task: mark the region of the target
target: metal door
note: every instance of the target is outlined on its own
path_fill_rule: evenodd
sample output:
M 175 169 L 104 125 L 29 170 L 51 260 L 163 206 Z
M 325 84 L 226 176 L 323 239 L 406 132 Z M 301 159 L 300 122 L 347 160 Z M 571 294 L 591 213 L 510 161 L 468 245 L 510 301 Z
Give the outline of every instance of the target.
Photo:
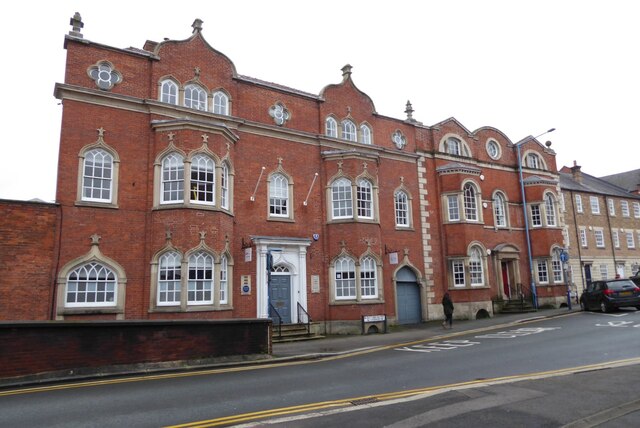
M 291 324 L 291 284 L 290 275 L 271 275 L 271 280 L 269 284 L 269 293 L 270 311 L 272 310 L 271 306 L 276 309 L 279 316 L 280 316 L 283 324 Z M 274 318 L 274 322 L 277 322 L 277 318 L 274 313 L 270 316 Z

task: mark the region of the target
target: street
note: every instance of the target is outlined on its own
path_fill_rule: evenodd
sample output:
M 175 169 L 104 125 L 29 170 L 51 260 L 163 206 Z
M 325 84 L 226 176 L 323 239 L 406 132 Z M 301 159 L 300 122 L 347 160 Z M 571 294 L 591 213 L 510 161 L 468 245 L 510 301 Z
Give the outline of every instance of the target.
M 559 426 L 606 409 L 609 400 L 618 405 L 634 401 L 640 370 L 640 359 L 640 311 L 630 310 L 607 314 L 586 312 L 472 332 L 445 330 L 438 336 L 314 360 L 282 362 L 266 365 L 215 369 L 203 371 L 105 380 L 96 383 L 55 385 L 34 390 L 29 389 L 0 391 L 0 427 L 164 426 L 194 424 L 189 426 L 220 426 L 259 422 L 271 417 L 284 426 L 333 426 L 347 424 L 354 426 L 422 426 L 436 423 L 451 426 L 450 418 L 455 416 L 455 425 L 508 426 L 509 419 L 522 426 Z M 607 386 L 614 388 L 602 397 L 588 391 L 606 390 Z M 520 411 L 496 411 L 513 405 Z M 615 361 L 619 367 L 601 371 Z M 581 366 L 583 373 L 568 376 Z M 620 380 L 611 386 L 610 376 Z M 478 418 L 477 412 L 484 409 L 483 418 Z M 307 413 L 314 413 L 314 418 L 306 419 Z

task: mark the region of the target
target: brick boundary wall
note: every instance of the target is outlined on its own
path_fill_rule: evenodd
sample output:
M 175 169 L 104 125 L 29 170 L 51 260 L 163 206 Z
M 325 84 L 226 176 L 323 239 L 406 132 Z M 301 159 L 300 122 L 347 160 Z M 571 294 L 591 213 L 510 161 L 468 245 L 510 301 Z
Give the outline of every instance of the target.
M 250 359 L 268 358 L 271 353 L 271 319 L 235 319 L 228 320 L 102 321 L 54 321 L 0 322 L 0 386 L 30 383 L 56 379 L 107 375 L 180 368 Z

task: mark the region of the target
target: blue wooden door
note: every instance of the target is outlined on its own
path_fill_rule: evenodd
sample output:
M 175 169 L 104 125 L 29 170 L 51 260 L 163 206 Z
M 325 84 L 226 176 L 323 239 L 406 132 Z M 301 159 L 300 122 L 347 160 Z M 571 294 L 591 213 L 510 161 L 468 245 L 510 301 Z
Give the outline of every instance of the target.
M 420 290 L 418 284 L 414 282 L 397 282 L 397 292 L 398 324 L 416 324 L 422 322 L 421 315 Z
M 276 309 L 278 314 L 282 318 L 282 323 L 287 324 L 291 323 L 291 283 L 289 275 L 271 275 L 271 280 L 269 286 L 269 300 L 272 306 Z M 271 317 L 277 322 L 277 316 L 271 313 Z

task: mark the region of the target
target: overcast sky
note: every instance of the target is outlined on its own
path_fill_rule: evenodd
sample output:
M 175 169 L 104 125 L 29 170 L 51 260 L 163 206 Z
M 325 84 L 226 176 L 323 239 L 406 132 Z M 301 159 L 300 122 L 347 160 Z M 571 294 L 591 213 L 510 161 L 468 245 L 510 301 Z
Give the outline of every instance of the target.
M 403 120 L 406 101 L 411 100 L 415 118 L 429 126 L 453 116 L 470 131 L 489 125 L 502 131 L 514 142 L 554 127 L 557 131 L 540 138 L 552 141 L 559 167 L 577 162 L 587 174 L 602 176 L 640 168 L 640 135 L 636 128 L 640 118 L 640 3 L 630 0 L 541 0 L 531 1 L 441 0 L 437 1 L 379 0 L 290 0 L 124 1 L 91 2 L 76 0 L 4 2 L 0 8 L 4 17 L 0 30 L 4 58 L 0 72 L 6 97 L 2 115 L 3 156 L 0 171 L 0 199 L 31 199 L 54 200 L 62 105 L 53 96 L 55 82 L 63 82 L 65 62 L 64 37 L 71 29 L 68 22 L 76 11 L 82 15 L 84 39 L 120 48 L 143 47 L 146 40 L 183 39 L 190 37 L 194 18 L 202 18 L 204 39 L 234 62 L 238 73 L 318 94 L 325 85 L 341 82 L 341 67 L 351 63 L 355 85 L 372 98 L 378 113 Z

